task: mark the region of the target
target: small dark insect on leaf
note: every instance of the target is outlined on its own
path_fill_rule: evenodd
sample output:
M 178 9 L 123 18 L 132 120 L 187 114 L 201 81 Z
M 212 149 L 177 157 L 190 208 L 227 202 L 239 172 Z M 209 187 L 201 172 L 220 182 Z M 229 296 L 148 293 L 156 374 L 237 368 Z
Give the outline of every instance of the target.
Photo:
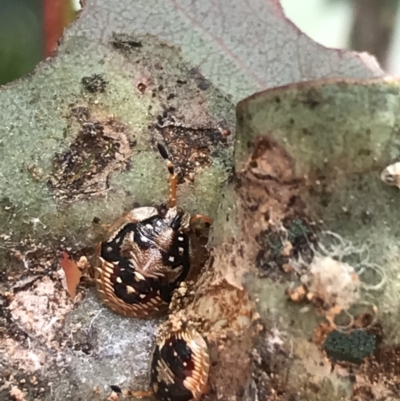
M 168 160 L 169 158 L 168 154 L 165 147 L 160 143 L 157 143 L 157 147 L 159 152 L 164 159 Z
M 116 393 L 122 393 L 122 391 L 120 387 L 116 385 L 110 385 L 111 390 L 115 392 Z

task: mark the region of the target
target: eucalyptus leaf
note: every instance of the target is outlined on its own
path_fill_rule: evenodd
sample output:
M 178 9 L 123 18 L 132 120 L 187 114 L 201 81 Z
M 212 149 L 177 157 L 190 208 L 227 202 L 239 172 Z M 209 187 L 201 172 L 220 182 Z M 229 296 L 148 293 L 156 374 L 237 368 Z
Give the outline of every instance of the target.
M 283 331 L 292 336 L 287 316 L 300 317 L 296 304 L 287 307 L 284 284 L 254 279 L 255 259 L 254 217 L 244 218 L 253 205 L 263 198 L 257 188 L 248 192 L 249 205 L 231 173 L 235 166 L 239 178 L 242 165 L 250 156 L 255 135 L 267 133 L 278 141 L 284 163 L 295 166 L 295 179 L 324 167 L 324 158 L 331 158 L 332 184 L 330 213 L 323 214 L 319 194 L 304 192 L 304 200 L 315 216 L 325 219 L 327 226 L 352 239 L 370 238 L 361 222 L 341 215 L 345 206 L 359 217 L 367 209 L 373 212 L 373 238 L 380 245 L 387 234 L 395 235 L 379 217 L 391 221 L 396 191 L 375 180 L 378 170 L 397 157 L 395 138 L 397 119 L 397 84 L 377 82 L 373 84 L 314 84 L 268 91 L 239 103 L 236 136 L 235 103 L 254 92 L 290 83 L 330 77 L 371 78 L 385 75 L 370 55 L 327 49 L 314 43 L 287 20 L 277 0 L 259 0 L 227 2 L 88 0 L 78 20 L 67 29 L 55 56 L 42 62 L 30 75 L 0 88 L 2 123 L 0 130 L 0 243 L 1 271 L 0 294 L 1 313 L 0 368 L 5 374 L 0 385 L 0 399 L 23 392 L 28 400 L 106 400 L 114 386 L 135 391 L 148 387 L 148 364 L 158 319 L 143 321 L 119 317 L 102 306 L 89 282 L 83 281 L 74 304 L 67 294 L 60 265 L 63 250 L 83 269 L 87 268 L 101 234 L 91 225 L 94 216 L 109 224 L 136 203 L 153 206 L 168 200 L 168 173 L 154 143 L 160 140 L 167 142 L 185 179 L 179 184 L 178 198 L 181 206 L 193 213 L 203 213 L 215 218 L 211 239 L 215 262 L 196 286 L 197 293 L 184 312 L 209 321 L 206 335 L 214 360 L 209 399 L 258 399 L 275 389 L 264 372 L 257 367 L 261 379 L 255 383 L 251 378 L 254 361 L 250 356 L 259 327 L 252 300 L 259 293 L 261 320 L 283 322 Z M 300 385 L 317 373 L 305 370 L 304 353 L 310 351 L 320 361 L 322 353 L 304 340 L 316 324 L 316 315 L 311 311 L 294 330 L 302 341 L 296 351 Z M 393 307 L 395 279 L 388 284 L 392 291 L 379 298 Z M 336 388 L 326 373 L 320 393 Z M 390 242 L 385 245 L 392 251 L 383 253 L 392 264 L 397 247 Z M 284 394 L 297 394 L 296 381 L 290 380 Z M 359 174 L 363 191 L 354 188 L 353 177 Z M 286 343 L 277 336 L 268 334 L 274 344 Z M 334 175 L 337 158 L 344 174 Z M 369 195 L 379 197 L 380 213 Z M 245 272 L 247 290 L 255 283 L 250 294 L 242 285 Z M 185 154 L 194 158 L 193 164 L 186 164 Z M 290 233 L 303 232 L 298 223 Z M 382 148 L 375 149 L 374 144 L 378 137 Z M 302 137 L 307 128 L 312 135 Z M 355 197 L 347 203 L 347 193 Z M 272 304 L 265 303 L 264 292 Z

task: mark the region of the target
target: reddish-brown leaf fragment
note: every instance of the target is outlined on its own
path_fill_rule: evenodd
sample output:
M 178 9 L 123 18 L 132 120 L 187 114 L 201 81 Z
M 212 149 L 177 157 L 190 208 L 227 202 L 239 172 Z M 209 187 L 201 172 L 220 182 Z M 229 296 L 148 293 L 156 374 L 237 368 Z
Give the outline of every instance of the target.
M 63 252 L 63 258 L 61 261 L 61 266 L 64 270 L 66 279 L 67 287 L 69 293 L 72 299 L 74 299 L 76 294 L 76 288 L 80 281 L 82 273 L 75 262 L 69 258 L 68 252 Z

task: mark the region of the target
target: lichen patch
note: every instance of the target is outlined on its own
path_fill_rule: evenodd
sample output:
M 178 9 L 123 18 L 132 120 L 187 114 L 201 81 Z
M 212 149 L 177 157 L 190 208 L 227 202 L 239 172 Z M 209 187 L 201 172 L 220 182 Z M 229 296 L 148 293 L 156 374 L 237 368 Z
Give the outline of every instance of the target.
M 23 331 L 36 338 L 40 338 L 50 347 L 55 344 L 53 341 L 56 337 L 58 330 L 62 329 L 66 315 L 72 310 L 73 304 L 66 293 L 58 288 L 55 282 L 48 277 L 44 277 L 35 283 L 33 287 L 25 291 L 19 291 L 14 295 L 9 307 L 13 319 Z
M 1 348 L 5 355 L 12 360 L 16 368 L 21 369 L 28 373 L 32 373 L 38 371 L 41 367 L 45 365 L 48 355 L 43 351 L 35 347 L 27 348 L 23 347 L 20 343 L 11 338 L 5 338 Z

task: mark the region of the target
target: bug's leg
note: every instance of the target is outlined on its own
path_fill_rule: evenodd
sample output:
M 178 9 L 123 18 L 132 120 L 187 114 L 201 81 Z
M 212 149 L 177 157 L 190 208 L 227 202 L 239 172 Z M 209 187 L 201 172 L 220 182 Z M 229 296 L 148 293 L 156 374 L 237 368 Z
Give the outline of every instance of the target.
M 173 164 L 171 160 L 170 160 L 167 152 L 165 148 L 162 144 L 158 143 L 157 142 L 157 146 L 160 153 L 162 157 L 166 160 L 167 166 L 170 176 L 170 192 L 169 207 L 171 208 L 175 206 L 176 205 L 177 189 L 177 177 L 175 173 Z
M 192 226 L 195 221 L 197 221 L 201 220 L 202 222 L 207 224 L 211 226 L 213 222 L 213 219 L 208 216 L 200 214 L 194 214 L 196 215 L 192 215 L 190 219 L 189 225 Z

